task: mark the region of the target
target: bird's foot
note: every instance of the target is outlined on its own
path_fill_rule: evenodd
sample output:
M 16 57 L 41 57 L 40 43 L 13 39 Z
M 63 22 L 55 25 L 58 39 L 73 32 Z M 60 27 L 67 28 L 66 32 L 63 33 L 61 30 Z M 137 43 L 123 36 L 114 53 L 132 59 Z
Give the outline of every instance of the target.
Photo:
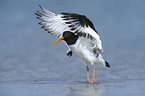
M 93 83 L 93 80 L 89 80 L 91 79 L 89 78 L 86 80 L 90 83 Z
M 73 53 L 71 50 L 67 52 L 67 56 L 71 57 Z
M 95 78 L 92 78 L 92 82 L 95 82 Z

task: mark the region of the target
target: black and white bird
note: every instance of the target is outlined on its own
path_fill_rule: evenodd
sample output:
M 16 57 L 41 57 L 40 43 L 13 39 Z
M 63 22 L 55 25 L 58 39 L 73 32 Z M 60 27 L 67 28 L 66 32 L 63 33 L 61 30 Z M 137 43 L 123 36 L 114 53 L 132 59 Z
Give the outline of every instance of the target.
M 86 66 L 87 74 L 87 78 L 88 82 L 93 83 L 95 80 L 95 66 L 94 64 L 98 63 L 102 64 L 106 67 L 110 67 L 109 63 L 103 59 L 102 55 L 100 54 L 103 52 L 102 43 L 100 37 L 95 29 L 93 24 L 86 16 L 73 13 L 66 13 L 56 14 L 47 10 L 39 5 L 42 10 L 41 11 L 37 11 L 37 13 L 34 13 L 39 17 L 36 17 L 42 21 L 38 24 L 42 25 L 42 28 L 49 33 L 58 37 L 59 37 L 59 39 L 53 43 L 52 44 L 52 45 L 62 40 L 66 44 L 69 49 L 67 52 L 67 55 L 71 57 L 74 52 L 80 59 L 84 64 Z M 92 81 L 89 77 L 89 70 L 88 63 L 92 64 L 93 66 L 93 74 Z

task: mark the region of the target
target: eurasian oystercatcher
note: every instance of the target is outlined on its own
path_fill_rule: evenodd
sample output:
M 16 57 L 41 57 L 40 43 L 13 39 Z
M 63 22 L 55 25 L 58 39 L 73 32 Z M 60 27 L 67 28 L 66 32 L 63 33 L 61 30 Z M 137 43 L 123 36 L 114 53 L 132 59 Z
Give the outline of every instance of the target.
M 71 57 L 74 52 L 80 59 L 84 64 L 86 66 L 87 74 L 87 78 L 88 82 L 93 83 L 95 80 L 95 65 L 93 64 L 99 63 L 103 64 L 106 67 L 110 67 L 109 63 L 103 59 L 102 55 L 100 54 L 103 52 L 102 43 L 100 38 L 93 24 L 85 15 L 81 15 L 74 13 L 66 13 L 56 14 L 47 10 L 39 5 L 42 10 L 41 11 L 37 11 L 37 13 L 34 13 L 39 17 L 36 17 L 42 21 L 38 24 L 42 25 L 42 28 L 49 33 L 58 37 L 59 37 L 59 39 L 53 43 L 52 44 L 52 45 L 62 40 L 68 46 L 69 50 L 67 51 L 67 55 Z M 92 64 L 93 66 L 93 74 L 92 81 L 89 77 L 89 70 L 88 63 Z

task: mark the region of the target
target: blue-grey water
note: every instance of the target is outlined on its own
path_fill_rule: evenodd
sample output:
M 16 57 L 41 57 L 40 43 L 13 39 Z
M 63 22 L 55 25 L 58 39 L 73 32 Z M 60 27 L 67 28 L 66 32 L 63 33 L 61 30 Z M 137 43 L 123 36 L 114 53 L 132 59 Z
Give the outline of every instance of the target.
M 0 0 L 0 96 L 145 96 L 145 0 L 42 0 Z M 111 68 L 105 68 L 100 64 L 96 64 L 96 79 L 95 84 L 88 84 L 86 81 L 86 71 L 85 67 L 75 54 L 70 58 L 66 56 L 67 47 L 61 42 L 55 45 L 51 45 L 58 37 L 53 36 L 42 30 L 38 24 L 39 20 L 36 19 L 35 12 L 41 9 L 37 6 L 39 4 L 47 9 L 56 13 L 65 12 L 70 12 L 82 14 L 86 15 L 94 24 L 98 32 L 101 37 L 103 44 L 104 51 L 103 55 L 106 60 L 111 64 Z M 89 65 L 91 71 L 92 73 L 92 67 L 93 66 Z

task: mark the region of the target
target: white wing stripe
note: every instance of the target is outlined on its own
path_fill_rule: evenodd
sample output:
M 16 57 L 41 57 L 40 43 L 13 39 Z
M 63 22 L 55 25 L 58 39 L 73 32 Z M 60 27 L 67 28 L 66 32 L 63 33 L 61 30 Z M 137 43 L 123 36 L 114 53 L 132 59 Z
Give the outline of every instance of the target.
M 65 20 L 64 22 L 61 17 L 63 15 L 56 14 L 47 10 L 39 5 L 42 10 L 43 11 L 37 11 L 36 15 L 39 16 L 37 18 L 41 20 L 42 20 L 39 24 L 43 25 L 42 28 L 46 30 L 44 31 L 47 31 L 53 35 L 58 36 L 58 37 L 62 35 L 65 30 L 70 30 L 68 26 L 68 25 L 65 24 Z

